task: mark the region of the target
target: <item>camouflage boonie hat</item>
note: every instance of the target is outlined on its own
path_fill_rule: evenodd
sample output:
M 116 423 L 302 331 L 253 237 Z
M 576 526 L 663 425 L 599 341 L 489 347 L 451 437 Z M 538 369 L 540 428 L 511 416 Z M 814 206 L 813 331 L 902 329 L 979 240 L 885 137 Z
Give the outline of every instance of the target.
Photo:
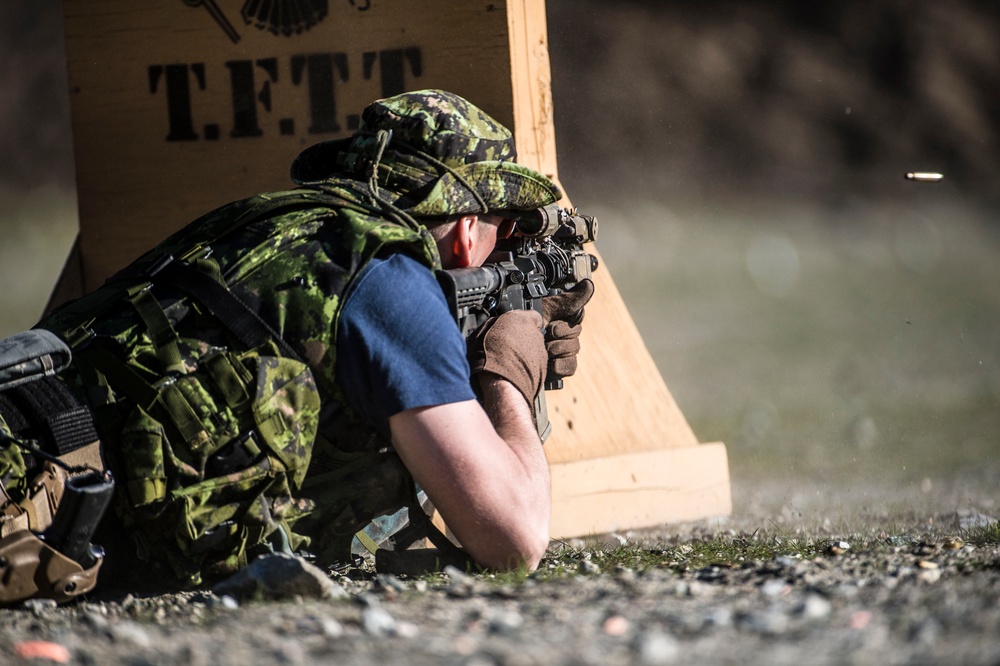
M 305 149 L 294 161 L 291 171 L 292 180 L 302 185 L 344 176 L 358 181 L 377 183 L 379 198 L 415 216 L 441 216 L 486 213 L 492 211 L 526 211 L 550 204 L 561 198 L 561 192 L 553 182 L 542 174 L 513 162 L 516 152 L 511 131 L 459 95 L 439 90 L 420 90 L 376 101 L 364 109 L 358 132 L 351 138 L 324 142 Z

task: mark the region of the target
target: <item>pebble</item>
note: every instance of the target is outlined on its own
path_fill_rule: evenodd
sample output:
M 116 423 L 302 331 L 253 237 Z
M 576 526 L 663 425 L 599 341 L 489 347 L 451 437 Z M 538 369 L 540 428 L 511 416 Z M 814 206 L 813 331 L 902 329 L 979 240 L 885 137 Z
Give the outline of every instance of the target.
M 395 634 L 397 624 L 395 619 L 389 612 L 382 608 L 378 607 L 369 607 L 362 612 L 361 625 L 364 633 L 374 636 L 389 636 Z
M 376 585 L 382 589 L 387 590 L 392 590 L 398 592 L 403 592 L 407 590 L 407 585 L 397 577 L 391 574 L 378 574 L 376 577 Z
M 705 624 L 709 626 L 720 627 L 730 627 L 733 623 L 733 612 L 729 607 L 723 606 L 719 606 L 709 610 L 704 617 Z
M 640 663 L 652 666 L 673 663 L 681 656 L 681 649 L 677 641 L 670 635 L 657 631 L 647 630 L 638 635 L 635 644 L 635 651 L 639 659 Z
M 340 638 L 345 634 L 344 629 L 340 622 L 331 617 L 322 616 L 317 618 L 320 634 L 327 638 Z
M 826 550 L 827 554 L 837 556 L 844 554 L 851 548 L 850 544 L 845 541 L 837 541 L 829 544 Z
M 790 592 L 791 588 L 784 580 L 776 579 L 772 579 L 764 582 L 760 588 L 764 596 L 771 598 L 775 598 L 786 595 Z
M 757 633 L 767 636 L 773 636 L 783 634 L 788 630 L 790 622 L 787 615 L 778 610 L 772 609 L 768 610 L 753 612 L 744 617 L 743 624 L 749 629 Z
M 578 564 L 578 569 L 581 573 L 589 575 L 596 575 L 601 573 L 601 569 L 600 566 L 588 559 L 584 559 Z
M 296 597 L 323 599 L 343 599 L 349 595 L 344 588 L 330 579 L 323 570 L 299 557 L 282 553 L 273 553 L 258 558 L 229 578 L 216 585 L 212 590 L 217 594 L 225 594 L 242 599 L 252 599 L 262 596 L 271 599 L 292 599 Z
M 466 574 L 456 567 L 452 565 L 445 566 L 444 572 L 449 578 L 451 582 L 446 591 L 449 596 L 456 598 L 467 598 L 472 596 L 477 590 L 476 579 L 471 576 Z
M 70 659 L 69 651 L 63 646 L 59 644 L 51 642 L 38 640 L 29 640 L 15 644 L 15 651 L 21 658 L 29 660 L 41 660 L 59 663 L 69 663 Z
M 114 641 L 124 643 L 142 648 L 150 648 L 153 644 L 153 640 L 148 631 L 135 621 L 125 620 L 111 625 L 109 632 L 111 637 Z
M 492 609 L 484 614 L 484 618 L 488 625 L 491 632 L 504 635 L 514 634 L 522 625 L 524 621 L 522 616 L 515 611 L 499 609 Z
M 816 620 L 828 617 L 832 611 L 832 604 L 824 597 L 818 594 L 813 593 L 806 596 L 797 610 L 802 617 L 809 620 Z
M 920 571 L 917 577 L 921 581 L 925 583 L 932 584 L 936 583 L 942 578 L 942 571 L 938 568 L 931 568 Z
M 610 636 L 622 636 L 629 630 L 629 621 L 620 615 L 612 615 L 605 620 L 602 627 L 604 633 Z
M 95 632 L 104 632 L 108 630 L 109 623 L 105 615 L 91 610 L 87 610 L 82 614 L 81 619 L 83 623 Z
M 42 615 L 49 611 L 53 610 L 57 608 L 57 603 L 51 599 L 28 599 L 22 603 L 22 607 L 27 610 L 38 616 Z
M 801 558 L 797 556 L 784 555 L 779 557 L 774 561 L 781 567 L 786 568 L 793 568 L 801 563 Z

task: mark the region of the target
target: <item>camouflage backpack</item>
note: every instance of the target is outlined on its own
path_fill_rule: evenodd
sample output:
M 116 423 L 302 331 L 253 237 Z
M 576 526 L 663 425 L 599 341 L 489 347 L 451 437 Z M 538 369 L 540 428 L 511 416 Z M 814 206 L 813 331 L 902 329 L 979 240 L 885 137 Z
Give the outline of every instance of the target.
M 136 535 L 142 558 L 167 563 L 183 584 L 199 584 L 205 575 L 221 575 L 241 567 L 255 553 L 276 548 L 292 550 L 309 545 L 310 539 L 296 531 L 296 524 L 319 507 L 325 523 L 310 528 L 333 531 L 322 543 L 328 557 L 348 555 L 351 536 L 380 512 L 406 501 L 408 477 L 396 457 L 371 446 L 342 453 L 325 437 L 323 486 L 302 490 L 320 423 L 321 395 L 328 396 L 323 409 L 346 404 L 332 376 L 338 298 L 366 261 L 387 244 L 400 244 L 430 264 L 438 258 L 430 236 L 384 221 L 356 202 L 328 193 L 304 189 L 262 195 L 224 207 L 189 225 L 89 295 L 57 310 L 39 325 L 64 337 L 74 351 L 73 371 L 63 376 L 87 394 L 105 441 L 103 452 L 120 480 L 115 507 L 123 523 Z M 318 287 L 314 283 L 332 270 L 339 281 Z M 343 413 L 336 427 L 361 428 Z M 297 317 L 284 297 L 303 300 Z M 340 254 L 333 262 L 324 261 L 326 249 Z M 370 496 L 351 503 L 362 488 Z M 269 323 L 258 313 L 270 307 Z M 326 273 L 309 266 L 320 261 Z

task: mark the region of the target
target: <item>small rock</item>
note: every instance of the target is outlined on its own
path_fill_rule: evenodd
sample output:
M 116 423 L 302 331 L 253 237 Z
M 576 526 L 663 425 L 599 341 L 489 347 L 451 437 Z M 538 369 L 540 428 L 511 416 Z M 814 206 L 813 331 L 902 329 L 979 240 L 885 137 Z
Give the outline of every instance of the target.
M 286 640 L 280 642 L 274 649 L 273 655 L 275 663 L 284 664 L 301 664 L 306 662 L 306 653 L 302 646 L 294 641 Z
M 635 649 L 641 664 L 657 665 L 673 663 L 679 658 L 681 651 L 677 641 L 673 637 L 658 631 L 644 631 L 636 638 Z
M 515 611 L 508 611 L 500 609 L 496 609 L 485 614 L 484 618 L 488 624 L 490 632 L 504 635 L 508 635 L 513 633 L 521 627 L 523 623 L 523 617 Z
M 960 538 L 956 537 L 950 537 L 945 539 L 942 543 L 942 548 L 949 550 L 957 550 L 961 549 L 964 545 L 964 541 Z
M 64 664 L 69 663 L 70 659 L 69 651 L 63 646 L 59 644 L 51 642 L 39 640 L 28 640 L 17 643 L 14 647 L 16 654 L 26 660 L 33 660 L 37 659 Z
M 396 634 L 397 623 L 390 613 L 382 608 L 378 607 L 370 607 L 363 610 L 361 621 L 362 629 L 366 634 L 376 636 L 390 636 Z
M 321 616 L 317 618 L 318 629 L 321 635 L 327 638 L 339 638 L 343 636 L 345 632 L 343 627 L 339 621 L 332 617 Z
M 354 602 L 367 608 L 372 608 L 381 606 L 381 599 L 376 595 L 368 591 L 357 594 L 354 598 Z
M 619 548 L 628 544 L 628 538 L 620 534 L 615 533 L 605 534 L 601 541 L 601 547 L 606 550 L 611 550 Z
M 705 624 L 709 626 L 720 627 L 728 627 L 732 625 L 733 621 L 733 614 L 731 609 L 725 606 L 720 606 L 710 610 L 705 614 L 704 619 Z
M 791 588 L 784 580 L 776 579 L 772 579 L 764 582 L 761 586 L 761 591 L 766 597 L 775 598 L 783 596 L 789 592 Z
M 407 590 L 407 585 L 396 576 L 391 574 L 378 574 L 376 577 L 376 585 L 385 590 L 392 590 L 396 592 L 403 592 Z
M 153 640 L 148 631 L 136 622 L 126 620 L 117 623 L 111 626 L 109 632 L 112 639 L 117 642 L 129 644 L 141 648 L 150 648 L 153 644 Z
M 23 602 L 22 605 L 24 609 L 29 611 L 36 615 L 41 615 L 46 612 L 57 608 L 57 603 L 51 599 L 28 599 Z
M 828 545 L 826 552 L 829 555 L 839 556 L 847 552 L 851 547 L 849 543 L 845 541 L 837 541 Z
M 100 613 L 92 610 L 87 610 L 82 615 L 81 619 L 84 624 L 96 632 L 107 632 L 109 624 L 107 618 Z
M 588 559 L 580 561 L 578 568 L 581 573 L 589 575 L 596 575 L 601 573 L 601 567 Z
M 698 571 L 696 575 L 698 580 L 707 581 L 716 581 L 724 578 L 726 574 L 722 567 L 714 565 L 710 565 Z
M 934 568 L 930 569 L 925 569 L 919 572 L 917 578 L 924 583 L 933 584 L 938 582 L 942 576 L 942 571 L 938 568 Z
M 629 628 L 628 620 L 619 615 L 612 615 L 605 620 L 602 627 L 605 634 L 612 636 L 620 636 L 625 634 Z
M 869 610 L 858 610 L 851 614 L 848 620 L 848 625 L 851 629 L 860 630 L 867 628 L 872 621 L 874 616 Z
M 783 613 L 777 610 L 768 610 L 764 611 L 756 612 L 751 613 L 744 618 L 745 625 L 751 630 L 766 636 L 773 636 L 783 634 L 788 630 L 789 624 L 789 618 Z
M 801 558 L 798 556 L 781 555 L 775 560 L 778 565 L 784 568 L 793 568 L 801 563 Z
M 333 599 L 346 598 L 349 594 L 338 584 L 333 582 L 322 570 L 299 557 L 280 553 L 275 553 L 259 557 L 246 567 L 214 587 L 213 592 L 220 595 L 229 595 L 242 600 L 256 599 L 261 597 L 271 599 L 290 599 L 296 597 L 323 599 Z
M 806 619 L 813 620 L 822 619 L 830 615 L 832 611 L 832 604 L 825 598 L 818 594 L 808 594 L 797 610 L 800 615 Z
M 449 565 L 444 568 L 444 573 L 449 576 L 451 583 L 447 590 L 447 594 L 452 597 L 459 598 L 469 598 L 477 591 L 476 578 L 466 574 L 453 565 Z
M 398 621 L 395 630 L 395 635 L 401 638 L 414 638 L 420 633 L 419 628 L 416 624 L 408 622 Z

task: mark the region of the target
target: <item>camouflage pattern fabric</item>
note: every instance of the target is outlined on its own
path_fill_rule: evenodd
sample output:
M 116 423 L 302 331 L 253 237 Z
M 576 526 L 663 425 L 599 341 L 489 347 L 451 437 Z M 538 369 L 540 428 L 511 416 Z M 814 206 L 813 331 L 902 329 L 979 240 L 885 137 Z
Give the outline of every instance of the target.
M 337 199 L 317 199 L 316 204 L 261 219 L 231 231 L 233 222 L 255 208 L 305 196 L 297 191 L 262 195 L 226 206 L 187 226 L 136 264 L 154 264 L 159 256 L 191 254 L 192 262 L 223 281 L 296 351 L 305 364 L 280 356 L 275 346 L 247 350 L 193 299 L 153 281 L 152 291 L 175 332 L 180 365 L 177 374 L 166 373 L 157 345 L 140 315 L 120 294 L 134 291 L 135 270 L 127 269 L 101 289 L 51 314 L 40 325 L 71 339 L 81 324 L 97 337 L 75 351 L 75 371 L 65 375 L 92 397 L 94 382 L 85 377 L 94 344 L 112 350 L 155 391 L 144 397 L 122 393 L 107 368 L 107 404 L 93 403 L 122 492 L 115 505 L 122 520 L 138 537 L 143 557 L 166 565 L 184 585 L 200 584 L 204 576 L 229 573 L 276 539 L 295 549 L 317 538 L 330 559 L 349 557 L 350 536 L 381 512 L 398 509 L 409 501 L 406 479 L 397 470 L 387 476 L 385 442 L 345 406 L 344 396 L 335 382 L 336 334 L 342 296 L 375 253 L 390 249 L 410 253 L 432 269 L 440 266 L 435 243 L 427 230 L 413 231 L 388 222 L 357 203 L 358 193 L 343 187 Z M 299 493 L 309 471 L 333 483 Z M 233 456 L 232 448 L 249 463 L 233 470 L 217 463 Z M 304 534 L 296 524 L 313 511 L 326 520 L 312 520 Z M 320 426 L 320 409 L 332 416 Z M 321 444 L 313 450 L 317 431 Z M 370 497 L 358 501 L 363 489 Z
M 55 374 L 71 361 L 71 352 L 62 341 L 48 331 L 36 329 L 20 333 L 0 340 L 0 391 L 8 389 L 30 381 L 39 376 L 50 376 Z
M 372 257 L 384 252 L 406 252 L 433 270 L 441 268 L 435 240 L 411 215 L 443 216 L 488 210 L 530 210 L 557 200 L 560 191 L 545 176 L 515 164 L 511 132 L 463 99 L 440 91 L 419 91 L 376 102 L 365 110 L 361 131 L 351 139 L 306 150 L 292 168 L 299 190 L 260 195 L 219 208 L 185 227 L 94 292 L 53 312 L 39 324 L 71 343 L 75 362 L 60 378 L 88 400 L 98 421 L 106 458 L 120 482 L 115 508 L 123 524 L 135 534 L 142 558 L 166 566 L 182 584 L 199 584 L 205 576 L 229 573 L 262 549 L 311 547 L 325 564 L 350 557 L 350 537 L 374 518 L 408 506 L 413 496 L 413 480 L 377 431 L 349 409 L 341 388 L 335 383 L 337 329 L 343 297 Z M 193 294 L 155 276 L 167 260 L 182 261 L 232 291 L 294 351 L 292 359 L 272 342 L 250 349 Z M 23 460 L 0 454 L 0 472 L 23 473 Z
M 16 436 L 4 419 L 0 415 L 0 442 L 4 442 L 0 446 L 0 478 L 7 496 L 16 503 L 23 499 L 27 492 L 29 482 L 25 459 L 22 450 L 17 446 L 8 442 Z
M 292 167 L 292 179 L 299 184 L 312 183 L 343 177 L 374 184 L 367 188 L 371 196 L 385 201 L 414 216 L 441 216 L 478 213 L 527 211 L 555 202 L 562 196 L 558 187 L 541 173 L 515 163 L 516 152 L 511 132 L 479 108 L 457 95 L 439 90 L 420 90 L 373 102 L 363 111 L 359 132 L 351 139 L 330 141 L 313 146 L 300 153 Z

